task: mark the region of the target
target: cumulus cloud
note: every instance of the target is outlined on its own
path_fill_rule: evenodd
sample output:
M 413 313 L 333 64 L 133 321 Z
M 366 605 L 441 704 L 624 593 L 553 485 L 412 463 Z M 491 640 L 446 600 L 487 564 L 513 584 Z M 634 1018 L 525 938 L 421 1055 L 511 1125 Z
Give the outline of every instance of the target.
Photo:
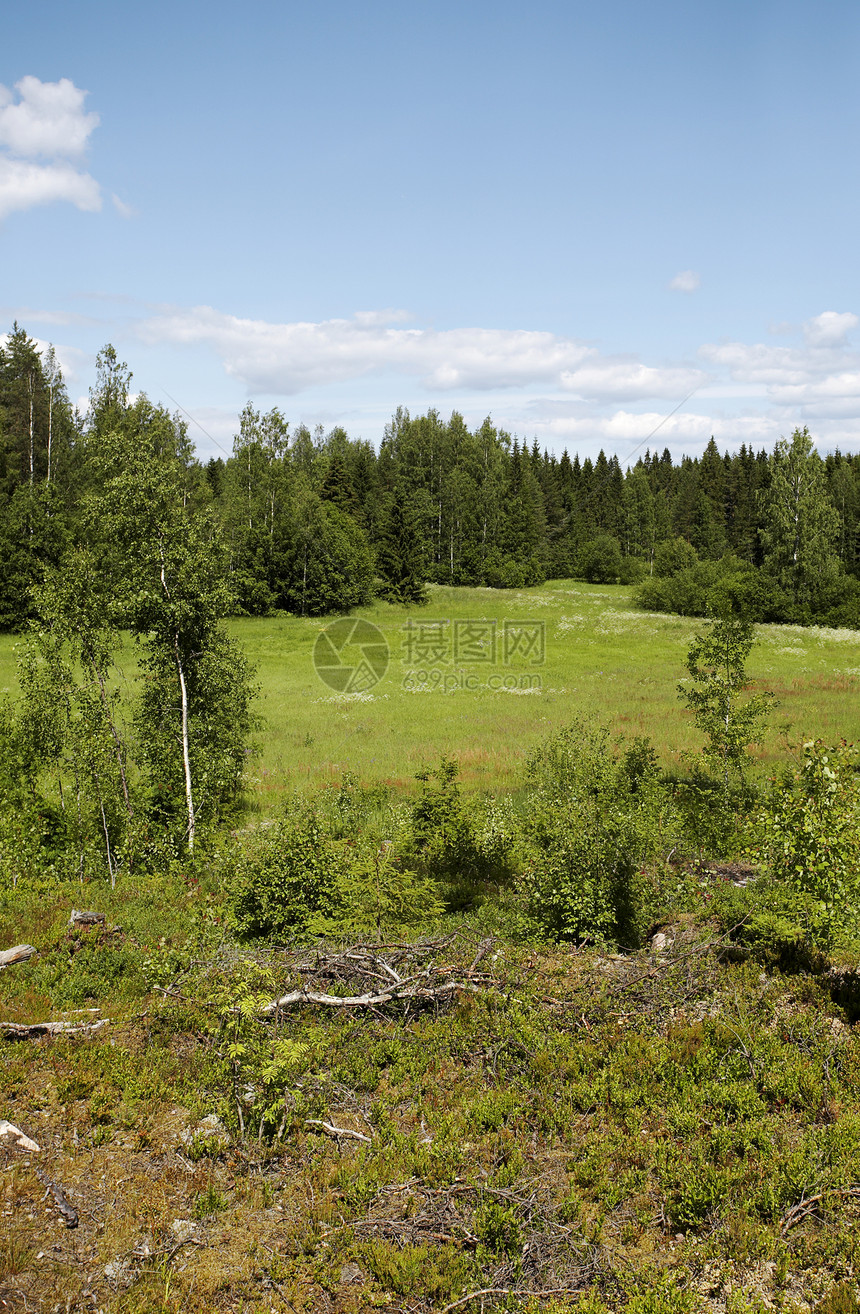
M 763 385 L 765 396 L 772 402 L 792 412 L 796 419 L 807 420 L 856 414 L 860 408 L 860 351 L 851 347 L 846 340 L 849 333 L 860 321 L 852 312 L 826 311 L 806 322 L 803 327 L 804 345 L 781 346 L 759 343 L 749 344 L 737 342 L 704 345 L 700 350 L 701 358 L 717 369 L 727 370 L 731 378 L 741 384 Z
M 688 294 L 696 291 L 700 286 L 701 280 L 699 274 L 692 270 L 684 270 L 676 274 L 670 281 L 668 286 L 672 290 L 680 291 Z
M 312 322 L 277 323 L 233 317 L 205 306 L 189 310 L 166 311 L 143 324 L 142 333 L 148 341 L 211 345 L 230 375 L 242 380 L 250 389 L 273 394 L 294 394 L 310 387 L 352 380 L 372 374 L 397 373 L 413 376 L 432 390 L 480 390 L 551 385 L 587 398 L 671 397 L 704 381 L 708 376 L 700 369 L 656 369 L 632 360 L 603 357 L 590 345 L 547 332 L 474 328 L 444 330 L 390 327 L 391 311 L 381 317 L 365 311 L 352 318 Z
M 558 415 L 529 419 L 527 429 L 552 445 L 569 444 L 584 452 L 589 445 L 617 452 L 622 461 L 631 458 L 647 443 L 652 449 L 667 446 L 676 454 L 688 449 L 700 450 L 713 434 L 721 443 L 733 446 L 743 443 L 771 444 L 784 429 L 775 417 L 766 415 L 716 416 L 710 413 L 682 412 L 668 416 L 652 411 L 635 412 L 620 408 L 607 415 Z
M 98 211 L 102 204 L 99 184 L 75 163 L 86 149 L 90 135 L 99 122 L 98 114 L 84 112 L 85 92 L 65 78 L 55 83 L 45 83 L 32 76 L 26 76 L 16 83 L 13 91 L 0 84 L 0 219 L 14 212 L 58 201 L 66 201 L 85 211 Z
M 655 368 L 632 359 L 598 358 L 575 370 L 561 372 L 560 385 L 589 400 L 632 400 L 657 397 L 672 397 L 687 393 L 703 385 L 709 377 L 703 371 L 685 367 Z
M 100 187 L 90 175 L 79 172 L 66 163 L 42 165 L 0 156 L 0 219 L 14 212 L 57 201 L 69 201 L 82 211 L 98 211 L 101 207 Z
M 850 312 L 826 311 L 804 323 L 804 335 L 810 346 L 833 347 L 843 345 L 848 333 L 858 325 L 858 316 Z
M 34 76 L 26 76 L 14 85 L 19 97 L 15 102 L 13 92 L 0 85 L 0 143 L 18 156 L 77 157 L 85 151 L 89 136 L 100 122 L 97 113 L 84 113 L 83 103 L 87 92 L 78 88 L 66 77 L 55 83 L 44 83 Z

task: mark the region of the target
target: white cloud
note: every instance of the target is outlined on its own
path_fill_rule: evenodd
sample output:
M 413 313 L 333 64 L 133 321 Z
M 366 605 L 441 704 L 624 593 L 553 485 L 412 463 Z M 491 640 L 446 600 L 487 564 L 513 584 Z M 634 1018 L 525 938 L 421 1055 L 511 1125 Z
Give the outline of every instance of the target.
M 713 367 L 726 370 L 735 383 L 762 387 L 767 400 L 781 409 L 791 426 L 799 422 L 814 424 L 818 421 L 844 419 L 860 415 L 860 351 L 849 346 L 846 337 L 860 321 L 852 312 L 827 311 L 807 321 L 803 327 L 804 344 L 796 346 L 739 343 L 707 344 L 700 349 L 700 356 Z
M 0 143 L 17 156 L 79 157 L 86 148 L 89 136 L 100 122 L 97 113 L 84 113 L 83 104 L 87 92 L 78 88 L 66 77 L 55 83 L 44 83 L 34 76 L 25 76 L 14 85 L 20 99 L 15 103 L 12 91 L 0 84 Z
M 439 391 L 526 387 L 549 384 L 591 399 L 675 396 L 707 380 L 703 371 L 689 368 L 654 369 L 632 359 L 602 358 L 593 346 L 547 332 L 474 328 L 443 330 L 389 327 L 391 312 L 363 312 L 355 317 L 317 322 L 273 323 L 234 317 L 205 306 L 189 310 L 166 311 L 145 322 L 141 330 L 147 341 L 210 345 L 220 357 L 228 373 L 244 382 L 249 389 L 272 394 L 294 394 L 308 388 L 357 379 L 370 374 L 397 373 L 419 378 L 425 387 Z
M 65 327 L 98 327 L 103 321 L 76 312 L 49 310 L 40 310 L 24 305 L 13 306 L 0 306 L 0 316 L 5 314 L 8 319 L 13 319 L 28 325 L 34 322 Z
M 118 214 L 124 219 L 129 219 L 136 215 L 137 211 L 130 205 L 125 202 L 116 194 L 112 192 L 111 200 Z
M 631 359 L 604 358 L 588 362 L 576 370 L 563 372 L 560 379 L 561 386 L 587 399 L 633 400 L 643 398 L 680 396 L 700 387 L 709 379 L 702 370 L 681 367 L 665 368 L 650 367 Z
M 0 220 L 14 212 L 57 201 L 69 201 L 82 211 L 98 211 L 101 207 L 100 187 L 90 175 L 76 170 L 70 165 L 62 162 L 44 165 L 0 156 Z
M 99 185 L 90 175 L 69 162 L 83 154 L 90 135 L 99 122 L 98 114 L 84 112 L 83 103 L 87 93 L 65 78 L 55 83 L 44 83 L 32 76 L 25 76 L 15 86 L 19 99 L 7 87 L 0 85 L 0 147 L 6 148 L 0 152 L 0 220 L 11 213 L 58 201 L 66 201 L 85 211 L 98 211 L 102 205 Z M 47 163 L 37 162 L 41 157 L 47 158 Z
M 410 321 L 413 317 L 409 311 L 401 309 L 387 308 L 382 310 L 360 311 L 355 312 L 354 318 L 360 325 L 368 327 L 381 326 L 397 323 L 404 323 Z
M 633 412 L 621 409 L 607 415 L 576 416 L 559 414 L 550 418 L 539 418 L 528 421 L 528 430 L 555 444 L 568 443 L 585 451 L 587 444 L 616 452 L 622 461 L 634 456 L 647 445 L 653 450 L 668 446 L 677 455 L 689 448 L 698 450 L 713 436 L 724 445 L 736 446 L 742 443 L 772 443 L 782 431 L 776 418 L 764 415 L 746 415 L 727 417 L 683 411 L 668 417 L 657 412 Z
M 810 346 L 834 347 L 843 345 L 847 335 L 860 321 L 856 315 L 850 312 L 825 311 L 804 324 L 804 335 Z
M 699 274 L 692 270 L 684 270 L 676 274 L 670 281 L 668 286 L 672 290 L 680 291 L 688 294 L 696 291 L 700 286 L 701 280 Z

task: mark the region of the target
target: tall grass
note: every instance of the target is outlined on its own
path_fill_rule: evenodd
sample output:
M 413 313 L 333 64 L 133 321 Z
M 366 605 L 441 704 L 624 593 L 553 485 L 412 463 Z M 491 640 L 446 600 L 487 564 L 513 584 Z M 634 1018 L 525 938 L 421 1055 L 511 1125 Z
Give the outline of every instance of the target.
M 286 794 L 336 782 L 349 770 L 363 783 L 385 782 L 396 789 L 412 789 L 416 771 L 447 753 L 458 759 L 465 788 L 500 791 L 517 785 L 520 766 L 541 738 L 585 711 L 624 734 L 650 736 L 666 769 L 683 769 L 683 753 L 700 748 L 701 740 L 677 696 L 687 648 L 701 621 L 633 610 L 630 588 L 554 580 L 540 587 L 517 591 L 433 587 L 426 608 L 408 610 L 381 602 L 355 613 L 373 622 L 386 636 L 392 657 L 386 676 L 368 692 L 342 695 L 323 684 L 313 668 L 313 646 L 324 622 L 287 616 L 230 621 L 230 629 L 256 665 L 264 729 L 258 736 L 261 752 L 250 768 L 257 805 L 263 813 L 274 810 Z M 781 701 L 757 760 L 765 770 L 784 758 L 791 738 L 854 739 L 860 734 L 860 631 L 760 625 L 748 668 L 758 687 L 772 689 Z M 435 619 L 543 621 L 547 649 L 543 666 L 446 662 L 437 668 L 445 674 L 476 677 L 480 687 L 423 690 L 405 689 L 404 624 Z M 492 690 L 485 683 L 489 674 L 540 676 L 540 689 Z M 13 636 L 0 637 L 0 689 L 16 689 Z M 132 648 L 125 655 L 133 673 Z

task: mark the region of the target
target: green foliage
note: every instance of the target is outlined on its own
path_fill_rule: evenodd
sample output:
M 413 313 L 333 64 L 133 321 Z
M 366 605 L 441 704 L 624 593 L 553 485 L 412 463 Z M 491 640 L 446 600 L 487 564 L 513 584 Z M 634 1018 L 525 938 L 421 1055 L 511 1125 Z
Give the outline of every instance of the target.
M 437 919 L 444 908 L 432 880 L 403 866 L 390 843 L 356 838 L 335 840 L 319 814 L 301 807 L 268 833 L 263 841 L 239 858 L 231 883 L 232 920 L 237 933 L 243 937 L 295 938 L 325 936 L 336 938 L 387 934 Z
M 857 1314 L 860 1309 L 860 1302 L 855 1284 L 849 1281 L 844 1281 L 834 1285 L 830 1291 L 814 1307 L 815 1314 Z
M 232 926 L 239 936 L 245 938 L 269 937 L 291 939 L 309 934 L 309 918 L 315 914 L 334 916 L 338 906 L 337 892 L 338 878 L 346 869 L 345 851 L 328 838 L 317 815 L 308 809 L 299 809 L 268 829 L 263 839 L 238 857 L 230 881 Z
M 671 560 L 665 563 L 666 573 L 651 577 L 643 581 L 636 593 L 636 604 L 646 610 L 673 612 L 686 616 L 720 615 L 728 611 L 758 622 L 795 618 L 786 614 L 787 601 L 774 579 L 766 576 L 751 563 L 730 554 L 718 560 L 707 560 L 672 568 Z
M 814 448 L 808 430 L 795 430 L 789 442 L 783 439 L 776 444 L 771 461 L 771 476 L 767 490 L 761 496 L 763 523 L 764 568 L 791 598 L 799 619 L 807 618 L 827 605 L 840 574 L 841 566 L 835 550 L 840 530 L 839 514 L 829 499 L 824 464 Z
M 220 1192 L 210 1183 L 205 1190 L 196 1197 L 193 1208 L 193 1216 L 200 1220 L 205 1220 L 227 1209 L 227 1201 L 224 1195 Z
M 657 544 L 654 562 L 654 575 L 660 578 L 669 578 L 695 566 L 698 560 L 698 555 L 695 549 L 689 541 L 679 536 L 664 540 Z
M 509 872 L 509 854 L 504 851 L 508 830 L 499 807 L 490 802 L 482 820 L 478 809 L 463 798 L 458 782 L 459 766 L 453 759 L 443 757 L 438 767 L 420 772 L 416 777 L 422 784 L 421 794 L 411 808 L 410 819 L 411 836 L 405 850 L 406 860 L 414 863 L 419 870 L 441 884 L 449 911 L 465 908 L 479 903 L 485 883 L 504 881 Z
M 760 790 L 749 776 L 730 778 L 728 782 L 716 776 L 691 754 L 688 758 L 690 765 L 689 773 L 676 782 L 674 795 L 682 820 L 682 835 L 685 846 L 705 858 L 738 856 L 753 839 L 753 820 L 759 802 Z
M 331 502 L 325 502 L 309 494 L 296 506 L 287 544 L 283 552 L 282 581 L 276 596 L 278 604 L 299 615 L 317 616 L 339 611 L 346 611 L 366 603 L 371 596 L 374 574 L 373 558 L 365 533 L 352 517 Z
M 751 623 L 739 617 L 725 615 L 696 636 L 688 651 L 686 663 L 692 684 L 679 685 L 679 695 L 693 714 L 697 727 L 707 738 L 704 757 L 722 778 L 724 790 L 728 793 L 730 770 L 743 775 L 749 744 L 759 742 L 764 728 L 764 718 L 775 702 L 771 694 L 757 694 L 742 701 L 741 696 L 751 685 L 744 666 L 754 643 Z
M 635 941 L 640 915 L 638 874 L 642 865 L 668 851 L 678 823 L 670 795 L 661 786 L 648 745 L 639 740 L 621 757 L 607 730 L 581 720 L 549 737 L 529 761 L 527 771 L 530 791 L 524 828 L 529 857 L 520 882 L 533 926 L 556 938 L 577 941 Z
M 624 1308 L 624 1314 L 693 1314 L 701 1308 L 701 1302 L 693 1290 L 676 1284 L 668 1274 L 654 1274 L 653 1280 L 643 1289 L 632 1295 Z
M 186 683 L 189 761 L 194 790 L 195 824 L 217 822 L 242 796 L 249 753 L 249 736 L 259 722 L 252 711 L 253 685 L 251 667 L 243 653 L 219 628 L 212 628 L 204 649 L 194 654 L 184 673 Z M 177 673 L 175 657 L 164 645 L 146 643 L 141 658 L 142 690 L 135 709 L 136 757 L 147 784 L 149 814 L 180 836 L 186 825 L 186 801 L 179 786 L 183 778 L 182 739 L 177 733 Z
M 383 842 L 379 847 L 351 846 L 346 851 L 347 867 L 338 877 L 335 893 L 335 908 L 331 911 L 320 910 L 308 917 L 308 930 L 314 935 L 331 938 L 360 937 L 373 933 L 380 939 L 436 920 L 445 909 L 433 880 L 406 869 L 392 853 L 391 844 Z
M 603 534 L 597 536 L 586 545 L 581 554 L 579 570 L 584 579 L 592 583 L 614 583 L 621 577 L 623 564 L 620 544 L 617 539 L 610 535 Z
M 763 852 L 776 878 L 813 899 L 817 933 L 827 939 L 840 932 L 857 932 L 857 906 L 860 899 L 860 753 L 855 745 L 843 743 L 829 747 L 817 740 L 803 745 L 803 759 L 799 768 L 778 784 L 761 819 Z
M 422 527 L 419 509 L 412 502 L 401 484 L 380 505 L 376 530 L 376 565 L 381 578 L 380 595 L 393 602 L 408 605 L 419 605 L 427 602 L 425 549 L 422 539 Z
M 490 1252 L 516 1259 L 521 1255 L 523 1242 L 520 1221 L 512 1208 L 504 1206 L 495 1201 L 488 1201 L 475 1212 L 475 1233 L 483 1244 Z

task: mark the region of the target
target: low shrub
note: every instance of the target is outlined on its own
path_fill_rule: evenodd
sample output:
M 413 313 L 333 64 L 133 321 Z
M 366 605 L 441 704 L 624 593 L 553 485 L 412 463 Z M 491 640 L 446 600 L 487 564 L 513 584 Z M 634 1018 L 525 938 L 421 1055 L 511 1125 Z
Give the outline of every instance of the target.
M 432 880 L 409 869 L 399 859 L 389 842 L 334 838 L 317 813 L 303 806 L 267 832 L 263 840 L 238 856 L 230 880 L 230 921 L 239 938 L 310 938 L 325 936 L 334 938 L 387 933 L 438 918 L 444 907 Z
M 639 739 L 622 757 L 619 745 L 605 729 L 580 720 L 547 739 L 530 761 L 526 772 L 531 784 L 524 830 L 528 858 L 519 882 L 534 929 L 561 940 L 637 942 L 646 913 L 640 871 L 643 865 L 661 857 L 672 847 L 679 819 L 670 794 L 662 785 L 648 743 Z

